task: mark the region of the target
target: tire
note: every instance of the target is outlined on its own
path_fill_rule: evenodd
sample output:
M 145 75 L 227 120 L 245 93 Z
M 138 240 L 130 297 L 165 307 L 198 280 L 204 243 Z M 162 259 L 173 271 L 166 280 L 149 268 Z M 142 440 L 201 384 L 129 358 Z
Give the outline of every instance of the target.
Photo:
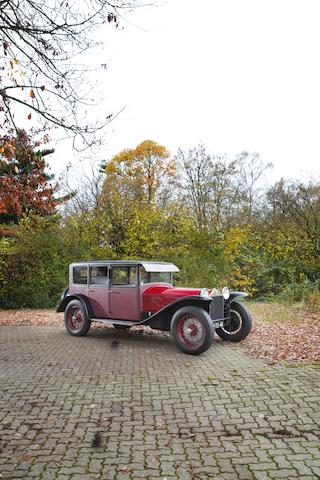
M 216 332 L 221 339 L 230 341 L 234 342 L 238 342 L 245 338 L 249 333 L 251 329 L 252 325 L 252 321 L 251 316 L 245 305 L 240 302 L 233 301 L 230 306 L 230 313 L 231 319 L 229 324 L 227 324 L 223 327 L 216 329 Z
M 214 328 L 212 320 L 208 313 L 201 308 L 193 306 L 188 306 L 180 309 L 175 312 L 172 318 L 170 328 L 171 333 L 176 344 L 182 351 L 188 354 L 197 355 L 203 353 L 211 346 L 214 336 Z
M 118 330 L 126 330 L 130 328 L 130 326 L 129 325 L 125 325 L 113 324 L 113 327 Z
M 67 305 L 65 310 L 64 317 L 65 325 L 69 333 L 74 336 L 84 336 L 88 331 L 90 327 L 91 322 L 88 316 L 87 310 L 85 306 L 81 301 L 77 300 L 71 300 Z

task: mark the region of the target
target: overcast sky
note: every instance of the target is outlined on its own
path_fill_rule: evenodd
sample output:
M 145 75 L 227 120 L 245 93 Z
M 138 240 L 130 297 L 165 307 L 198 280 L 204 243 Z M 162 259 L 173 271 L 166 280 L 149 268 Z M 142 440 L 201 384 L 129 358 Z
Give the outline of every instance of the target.
M 107 144 L 99 154 L 101 159 L 107 159 L 124 148 L 132 148 L 145 139 L 152 139 L 168 147 L 173 154 L 179 146 L 186 148 L 202 142 L 212 151 L 233 155 L 242 151 L 259 152 L 263 160 L 274 164 L 274 177 L 294 177 L 319 175 L 320 144 L 319 139 L 320 93 L 320 68 L 319 63 L 320 31 L 319 24 L 320 0 L 170 0 L 151 8 L 139 9 L 126 17 L 133 23 L 123 22 L 124 29 L 113 34 L 106 31 L 107 45 L 100 60 L 109 64 L 104 86 L 106 94 L 105 103 L 100 106 L 107 111 L 125 109 L 107 130 Z M 61 171 L 66 161 L 66 151 L 58 146 L 51 163 L 55 172 Z

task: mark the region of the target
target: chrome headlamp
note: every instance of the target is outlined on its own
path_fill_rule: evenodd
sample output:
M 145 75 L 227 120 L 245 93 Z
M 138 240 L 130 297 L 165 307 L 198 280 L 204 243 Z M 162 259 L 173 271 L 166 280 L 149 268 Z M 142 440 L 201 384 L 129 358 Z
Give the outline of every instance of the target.
M 209 296 L 209 292 L 207 288 L 202 288 L 199 295 L 204 297 L 208 297 Z
M 224 299 L 227 300 L 229 299 L 230 295 L 230 291 L 228 287 L 224 287 L 222 290 L 222 294 Z

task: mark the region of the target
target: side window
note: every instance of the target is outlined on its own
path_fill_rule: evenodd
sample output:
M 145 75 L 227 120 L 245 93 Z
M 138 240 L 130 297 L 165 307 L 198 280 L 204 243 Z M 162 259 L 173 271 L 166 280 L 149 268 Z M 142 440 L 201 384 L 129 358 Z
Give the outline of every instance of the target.
M 150 282 L 153 283 L 167 283 L 171 284 L 172 282 L 172 280 L 171 273 L 167 272 L 154 272 L 150 273 Z
M 85 266 L 76 266 L 78 267 L 73 267 L 73 283 L 76 284 L 87 284 L 87 267 Z
M 108 285 L 109 281 L 108 280 L 108 267 L 96 266 L 98 267 L 91 267 L 90 270 L 90 284 L 99 285 Z
M 129 267 L 129 284 L 132 285 L 136 285 L 137 283 L 137 267 Z
M 149 276 L 145 269 L 142 267 L 140 267 L 140 284 L 142 285 L 148 283 L 149 283 L 149 278 L 148 278 Z
M 125 286 L 126 285 L 136 285 L 137 283 L 137 267 L 120 267 L 114 266 L 112 270 L 112 281 L 113 285 Z

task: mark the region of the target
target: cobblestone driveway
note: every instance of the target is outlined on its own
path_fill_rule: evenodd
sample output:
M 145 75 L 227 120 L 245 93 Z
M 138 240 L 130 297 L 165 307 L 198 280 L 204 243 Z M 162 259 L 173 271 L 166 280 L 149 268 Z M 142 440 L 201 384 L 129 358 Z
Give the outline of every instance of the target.
M 109 329 L 93 330 L 84 338 L 70 337 L 62 327 L 0 327 L 0 479 L 30 478 L 67 480 L 160 478 L 165 479 L 279 479 L 320 479 L 320 412 L 319 399 L 320 369 L 315 367 L 290 367 L 271 365 L 248 358 L 240 347 L 217 342 L 208 352 L 198 357 L 188 356 L 177 350 L 170 337 L 146 336 Z

